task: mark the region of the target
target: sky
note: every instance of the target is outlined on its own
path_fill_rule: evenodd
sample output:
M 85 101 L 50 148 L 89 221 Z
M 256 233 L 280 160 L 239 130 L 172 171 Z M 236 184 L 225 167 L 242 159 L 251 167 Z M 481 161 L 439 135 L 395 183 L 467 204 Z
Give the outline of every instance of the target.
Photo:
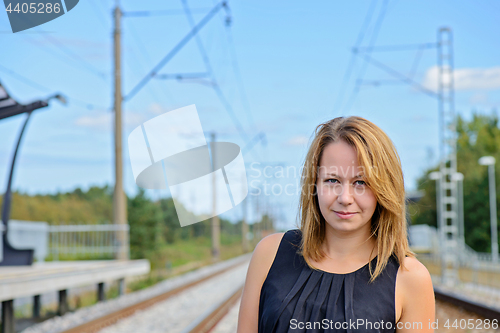
M 243 149 L 249 188 L 252 193 L 261 187 L 261 196 L 251 196 L 247 201 L 250 222 L 266 210 L 276 218 L 278 228 L 287 229 L 296 225 L 300 172 L 316 125 L 338 116 L 358 115 L 375 123 L 389 135 L 400 154 L 407 191 L 416 189 L 418 179 L 427 168 L 437 163 L 439 150 L 438 99 L 400 81 L 352 52 L 353 48 L 373 47 L 370 57 L 410 79 L 419 86 L 432 91 L 436 90 L 437 49 L 412 47 L 425 43 L 436 43 L 439 29 L 447 26 L 453 33 L 453 59 L 455 70 L 455 110 L 468 120 L 473 112 L 490 113 L 500 105 L 500 45 L 498 41 L 500 3 L 496 1 L 413 1 L 391 0 L 351 1 L 228 1 L 228 11 L 222 9 L 198 32 L 199 40 L 207 54 L 208 68 L 195 38 L 191 40 L 157 72 L 163 74 L 204 74 L 200 79 L 182 80 L 154 78 L 123 104 L 124 184 L 128 196 L 138 192 L 128 155 L 127 138 L 134 128 L 159 115 L 195 103 L 208 142 L 212 131 L 216 133 L 216 140 L 236 143 Z M 75 8 L 55 20 L 18 33 L 12 33 L 6 12 L 0 10 L 0 81 L 17 101 L 25 103 L 60 93 L 69 98 L 66 107 L 52 99 L 49 107 L 33 112 L 17 160 L 13 189 L 31 194 L 53 193 L 114 183 L 113 102 L 113 25 L 112 12 L 115 0 L 81 0 Z M 122 18 L 122 40 L 123 92 L 125 96 L 189 33 L 190 26 L 181 1 L 121 0 Z M 25 114 L 0 121 L 0 192 L 5 189 L 14 146 Z M 199 22 L 218 2 L 199 0 L 188 2 L 195 22 Z M 242 209 L 239 205 L 220 216 L 232 219 L 241 219 Z M 167 190 L 145 190 L 152 199 L 171 195 Z M 407 50 L 377 51 L 376 47 L 411 45 Z M 249 141 L 263 132 L 266 137 L 252 146 Z M 137 16 L 138 12 L 148 12 L 148 16 Z M 226 24 L 226 16 L 231 18 L 231 25 Z

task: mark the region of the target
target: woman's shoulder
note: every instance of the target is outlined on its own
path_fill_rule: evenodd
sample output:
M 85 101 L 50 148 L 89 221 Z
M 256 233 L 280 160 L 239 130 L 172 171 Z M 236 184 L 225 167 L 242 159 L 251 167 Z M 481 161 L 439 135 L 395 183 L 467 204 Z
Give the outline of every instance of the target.
M 279 246 L 283 237 L 286 234 L 283 232 L 278 232 L 280 233 L 275 233 L 267 236 L 260 240 L 256 247 L 254 251 L 254 255 L 266 254 L 268 257 L 270 252 L 277 252 Z
M 434 321 L 435 313 L 435 300 L 433 287 L 431 277 L 427 269 L 419 260 L 414 257 L 408 256 L 403 261 L 399 268 L 396 283 L 396 296 L 398 305 L 398 311 L 399 315 L 398 322 L 421 322 Z
M 404 281 L 408 280 L 408 282 L 412 282 L 414 280 L 426 280 L 431 278 L 429 273 L 427 269 L 417 258 L 410 256 L 406 256 L 400 265 L 398 274 Z
M 299 229 L 295 229 L 285 232 L 281 232 L 272 234 L 265 237 L 257 244 L 253 253 L 252 258 L 252 263 L 256 270 L 258 270 L 260 276 L 267 276 L 268 273 L 274 261 L 283 240 L 287 240 L 292 243 L 296 243 L 297 237 L 301 235 Z
M 397 277 L 397 284 L 399 284 L 401 288 L 403 298 L 407 300 L 418 299 L 418 295 L 433 292 L 432 280 L 429 272 L 425 266 L 416 258 L 411 256 L 406 256 L 399 267 Z
M 255 251 L 267 253 L 268 256 L 270 252 L 277 252 L 278 249 L 283 239 L 287 240 L 292 243 L 295 243 L 301 239 L 301 233 L 300 229 L 293 229 L 285 232 L 281 232 L 272 234 L 265 237 L 256 245 Z
M 247 281 L 249 280 L 257 284 L 259 289 L 262 285 L 266 278 L 273 263 L 282 239 L 285 233 L 275 233 L 265 237 L 258 243 L 253 252 L 249 265 Z

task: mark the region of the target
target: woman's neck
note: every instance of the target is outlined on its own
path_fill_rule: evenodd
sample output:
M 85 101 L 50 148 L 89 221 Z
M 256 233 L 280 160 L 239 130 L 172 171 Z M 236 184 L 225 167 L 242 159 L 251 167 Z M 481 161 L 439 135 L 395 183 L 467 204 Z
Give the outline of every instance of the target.
M 370 260 L 377 255 L 377 241 L 369 232 L 349 233 L 338 233 L 327 228 L 325 231 L 325 238 L 322 249 L 327 256 L 331 259 L 342 261 L 347 260 L 358 260 L 363 261 Z

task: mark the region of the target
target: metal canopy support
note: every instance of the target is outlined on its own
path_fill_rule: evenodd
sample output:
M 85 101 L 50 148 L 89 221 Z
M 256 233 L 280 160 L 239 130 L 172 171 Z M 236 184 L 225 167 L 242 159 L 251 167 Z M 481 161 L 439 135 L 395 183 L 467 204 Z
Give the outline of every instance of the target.
M 457 144 L 456 123 L 454 103 L 453 60 L 452 30 L 448 28 L 441 28 L 438 32 L 438 61 L 439 73 L 438 77 L 439 85 L 439 90 L 440 150 L 440 175 L 439 202 L 439 228 L 441 248 L 442 272 L 441 276 L 443 284 L 455 284 L 458 280 L 458 250 L 459 252 L 458 235 L 459 226 L 458 219 L 458 208 L 457 181 L 454 175 L 457 171 Z
M 15 333 L 15 318 L 14 313 L 13 300 L 8 300 L 6 301 L 2 301 L 2 312 L 1 316 L 2 322 L 2 332 L 5 333 Z
M 22 138 L 32 112 L 37 109 L 48 106 L 48 101 L 38 101 L 25 105 L 20 104 L 11 97 L 0 82 L 0 120 L 27 112 L 26 118 L 19 134 L 17 142 L 12 159 L 6 190 L 3 198 L 1 215 L 0 230 L 1 234 L 0 241 L 0 266 L 13 265 L 30 265 L 33 261 L 33 249 L 22 250 L 16 249 L 10 245 L 7 237 L 8 227 L 8 222 L 10 217 L 11 199 L 12 194 L 11 189 L 16 159 Z

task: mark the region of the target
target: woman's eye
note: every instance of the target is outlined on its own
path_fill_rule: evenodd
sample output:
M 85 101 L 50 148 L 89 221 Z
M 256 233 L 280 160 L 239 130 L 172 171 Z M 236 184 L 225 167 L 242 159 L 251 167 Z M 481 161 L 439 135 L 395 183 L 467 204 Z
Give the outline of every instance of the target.
M 333 184 L 338 182 L 338 180 L 336 179 L 328 179 L 326 180 L 325 181 L 325 182 Z
M 354 182 L 356 183 L 354 184 L 359 185 L 364 185 L 367 183 L 365 181 L 359 180 Z

